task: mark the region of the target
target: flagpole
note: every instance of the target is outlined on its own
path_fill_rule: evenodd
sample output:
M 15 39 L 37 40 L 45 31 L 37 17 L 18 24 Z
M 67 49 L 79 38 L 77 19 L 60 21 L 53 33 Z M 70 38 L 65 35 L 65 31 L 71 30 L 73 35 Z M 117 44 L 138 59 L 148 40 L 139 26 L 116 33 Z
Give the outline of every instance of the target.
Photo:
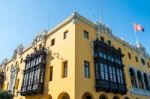
M 136 33 L 137 33 L 133 22 L 134 32 L 134 33 L 136 44 L 139 44 L 138 38 Z
M 137 33 L 134 29 L 135 41 L 136 39 L 136 44 L 139 44 L 138 38 L 136 33 Z

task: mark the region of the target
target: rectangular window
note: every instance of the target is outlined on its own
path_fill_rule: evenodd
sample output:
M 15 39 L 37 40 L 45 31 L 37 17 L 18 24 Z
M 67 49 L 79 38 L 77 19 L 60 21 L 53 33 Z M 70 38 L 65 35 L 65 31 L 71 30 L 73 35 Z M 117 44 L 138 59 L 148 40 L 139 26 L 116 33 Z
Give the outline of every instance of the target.
M 145 61 L 142 57 L 141 60 L 141 61 L 143 65 L 145 65 Z
M 137 63 L 138 61 L 138 59 L 135 55 L 135 59 Z
M 51 65 L 50 70 L 50 80 L 48 81 L 52 81 L 53 75 L 53 67 Z
M 84 70 L 85 74 L 84 72 L 86 78 L 90 78 L 90 71 L 89 62 L 88 61 L 84 61 Z
M 66 78 L 67 77 L 68 67 L 68 62 L 66 60 L 64 63 L 63 61 L 62 68 L 62 78 Z
M 64 34 L 63 38 L 66 39 L 68 36 L 68 31 L 65 31 Z
M 51 42 L 51 46 L 55 45 L 55 39 L 52 39 Z
M 89 32 L 85 30 L 84 31 L 84 38 L 89 39 Z
M 131 59 L 131 54 L 129 52 L 128 55 L 129 59 Z

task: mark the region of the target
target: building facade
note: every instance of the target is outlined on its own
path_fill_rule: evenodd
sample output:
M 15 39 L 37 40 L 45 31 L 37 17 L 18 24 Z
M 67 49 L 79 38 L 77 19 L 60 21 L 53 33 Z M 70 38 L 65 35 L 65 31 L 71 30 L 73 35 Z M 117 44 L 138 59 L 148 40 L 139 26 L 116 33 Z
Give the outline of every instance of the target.
M 134 46 L 123 40 L 114 35 L 109 27 L 104 24 L 99 22 L 95 23 L 74 12 L 73 14 L 64 21 L 58 25 L 53 29 L 49 31 L 44 31 L 38 34 L 31 44 L 27 47 L 25 49 L 21 43 L 14 52 L 13 57 L 3 63 L 3 70 L 5 74 L 1 75 L 0 73 L 0 79 L 3 78 L 3 81 L 0 80 L 0 85 L 1 89 L 9 91 L 14 95 L 14 99 L 150 99 L 150 57 L 147 53 L 145 49 L 140 43 Z

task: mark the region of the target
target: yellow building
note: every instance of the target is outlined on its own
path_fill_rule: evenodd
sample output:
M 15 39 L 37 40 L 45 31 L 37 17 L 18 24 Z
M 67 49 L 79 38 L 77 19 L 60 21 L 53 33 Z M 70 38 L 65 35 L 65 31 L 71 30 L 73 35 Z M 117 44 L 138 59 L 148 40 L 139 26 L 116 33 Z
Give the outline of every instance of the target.
M 3 83 L 2 90 L 8 90 L 14 95 L 14 99 L 150 99 L 150 56 L 146 52 L 145 48 L 140 44 L 134 46 L 123 40 L 119 38 L 113 34 L 110 28 L 104 24 L 99 22 L 95 23 L 74 12 L 71 16 L 51 30 L 49 31 L 44 31 L 38 34 L 31 44 L 27 47 L 25 49 L 21 43 L 15 50 L 12 58 L 3 62 L 3 69 L 5 72 L 5 79 Z

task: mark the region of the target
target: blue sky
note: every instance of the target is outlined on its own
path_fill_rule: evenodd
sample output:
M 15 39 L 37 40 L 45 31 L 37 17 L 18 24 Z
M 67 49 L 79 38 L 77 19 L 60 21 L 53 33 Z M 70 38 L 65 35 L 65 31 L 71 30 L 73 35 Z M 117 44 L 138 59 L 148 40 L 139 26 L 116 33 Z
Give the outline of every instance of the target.
M 0 3 L 0 57 L 0 61 L 6 57 L 6 58 L 10 58 L 12 55 L 14 50 L 17 46 L 19 43 L 23 43 L 24 47 L 30 44 L 38 32 L 40 32 L 46 29 L 50 29 L 57 25 L 59 23 L 72 14 L 74 10 L 76 11 L 85 17 L 95 22 L 100 20 L 100 11 L 99 6 L 101 5 L 99 0 L 1 0 Z M 133 22 L 137 22 L 145 27 L 145 32 L 138 32 L 137 34 L 140 41 L 146 48 L 149 53 L 150 53 L 150 8 L 149 3 L 150 5 L 150 0 L 102 0 L 102 8 L 103 22 L 109 26 L 112 30 L 114 34 L 124 39 L 133 44 L 135 44 L 134 32 L 132 24 Z M 49 20 L 49 14 L 50 16 L 50 23 Z

